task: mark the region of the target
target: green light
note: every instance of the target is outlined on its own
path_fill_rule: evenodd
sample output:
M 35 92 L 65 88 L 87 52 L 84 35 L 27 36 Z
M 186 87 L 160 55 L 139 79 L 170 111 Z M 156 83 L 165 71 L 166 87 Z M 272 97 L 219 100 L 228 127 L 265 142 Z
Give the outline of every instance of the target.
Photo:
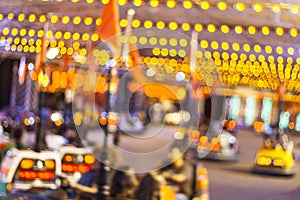
M 250 126 L 254 123 L 255 117 L 256 101 L 257 100 L 253 97 L 249 97 L 246 99 L 245 114 L 244 118 L 245 124 L 246 126 Z
M 263 101 L 261 115 L 262 120 L 266 123 L 270 124 L 272 111 L 272 99 L 270 98 L 264 98 Z
M 236 96 L 232 96 L 231 100 L 230 98 L 230 102 L 229 105 L 230 103 L 229 114 L 229 118 L 234 120 L 238 117 L 240 110 L 240 105 L 241 101 L 240 97 Z
M 288 128 L 289 123 L 290 113 L 288 112 L 281 112 L 280 116 L 279 127 L 280 128 Z

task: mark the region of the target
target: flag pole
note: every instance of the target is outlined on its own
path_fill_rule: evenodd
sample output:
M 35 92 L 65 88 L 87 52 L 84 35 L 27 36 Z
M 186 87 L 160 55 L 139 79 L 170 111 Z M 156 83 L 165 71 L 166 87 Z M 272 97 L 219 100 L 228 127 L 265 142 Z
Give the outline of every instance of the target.
M 126 67 L 127 60 L 129 56 L 129 41 L 132 29 L 131 26 L 133 18 L 135 14 L 135 10 L 133 9 L 129 9 L 127 12 L 127 21 L 128 23 L 125 30 L 126 41 L 124 45 L 121 54 L 122 52 L 122 60 Z

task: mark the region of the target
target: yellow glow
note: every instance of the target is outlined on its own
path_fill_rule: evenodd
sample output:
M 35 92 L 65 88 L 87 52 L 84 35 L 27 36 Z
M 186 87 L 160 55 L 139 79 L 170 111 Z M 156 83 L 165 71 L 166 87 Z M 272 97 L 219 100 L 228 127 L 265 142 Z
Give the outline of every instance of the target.
M 64 35 L 64 39 L 68 40 L 69 39 L 71 38 L 71 33 L 69 32 L 65 32 Z
M 56 40 L 54 40 L 50 42 L 50 47 L 54 48 L 57 44 Z
M 29 169 L 33 167 L 33 161 L 29 159 L 25 159 L 21 161 L 20 167 L 23 169 Z
M 34 29 L 30 29 L 28 32 L 28 36 L 33 37 L 35 34 L 35 30 Z
M 229 44 L 226 42 L 222 42 L 222 44 L 221 45 L 223 50 L 228 50 L 229 48 Z
M 218 9 L 222 11 L 223 11 L 227 9 L 227 3 L 225 2 L 218 2 Z
M 256 53 L 260 53 L 261 52 L 261 48 L 260 45 L 256 44 L 255 46 L 254 44 L 254 50 Z
M 198 32 L 200 32 L 204 29 L 203 28 L 202 24 L 195 24 L 195 25 L 194 29 Z
M 0 21 L 3 20 L 3 14 L 0 13 Z
M 256 60 L 256 56 L 254 54 L 250 54 L 249 56 L 249 60 L 252 62 L 254 62 Z
M 223 52 L 222 54 L 222 58 L 225 60 L 228 60 L 229 58 L 229 54 L 227 52 Z
M 118 0 L 119 5 L 125 5 L 127 2 L 127 0 Z
M 237 34 L 241 34 L 243 31 L 243 30 L 242 26 L 235 26 L 235 31 Z
M 201 8 L 204 10 L 206 10 L 210 8 L 210 3 L 206 1 L 202 1 L 201 4 Z
M 7 17 L 10 21 L 11 20 L 14 18 L 14 14 L 13 13 L 9 13 Z
M 251 49 L 250 45 L 249 44 L 245 44 L 244 43 L 243 48 L 245 52 L 249 52 Z
M 265 47 L 265 52 L 269 54 L 273 53 L 272 52 L 272 47 L 268 45 Z
M 160 55 L 160 49 L 158 48 L 153 48 L 152 53 L 154 53 L 152 54 L 156 56 Z
M 60 48 L 64 47 L 64 41 L 59 41 L 58 44 L 59 49 Z
M 177 46 L 177 40 L 175 38 L 171 38 L 169 41 L 169 44 L 174 47 L 175 46 Z
M 284 29 L 280 27 L 277 27 L 276 29 L 276 33 L 278 36 L 282 36 L 284 33 Z
M 95 1 L 93 0 L 86 0 L 87 3 L 93 3 Z
M 102 19 L 101 18 L 97 18 L 95 22 L 95 23 L 97 26 L 101 25 L 102 21 Z
M 232 45 L 232 49 L 235 51 L 239 51 L 240 49 L 240 45 L 237 43 L 233 43 Z
M 281 9 L 280 7 L 281 6 L 277 4 L 273 4 L 272 7 L 273 12 L 275 13 L 279 13 Z
M 174 8 L 176 5 L 176 1 L 174 0 L 168 0 L 167 2 L 167 6 L 170 8 Z
M 28 43 L 30 46 L 34 45 L 34 39 L 29 39 Z
M 30 14 L 28 19 L 30 23 L 31 22 L 32 23 L 33 21 L 34 23 L 36 19 L 36 15 L 34 14 Z
M 80 34 L 76 32 L 76 33 L 73 34 L 73 40 L 78 40 L 80 38 Z
M 142 44 L 146 44 L 147 42 L 147 38 L 142 36 L 142 37 L 139 38 L 139 43 Z
M 290 5 L 290 10 L 293 14 L 297 14 L 299 10 L 298 6 L 296 5 L 292 5 L 291 7 Z
M 53 160 L 46 160 L 45 163 L 46 168 L 49 169 L 54 169 L 55 167 L 55 161 Z
M 165 46 L 167 43 L 168 42 L 166 38 L 160 38 L 159 40 L 159 44 L 163 46 Z
M 294 55 L 294 48 L 293 47 L 289 47 L 288 50 L 288 54 L 290 55 Z
M 141 27 L 140 26 L 141 22 L 139 21 L 141 20 L 135 19 L 132 21 L 132 27 L 135 28 Z
M 254 35 L 256 32 L 256 27 L 252 26 L 249 26 L 248 29 L 249 34 Z
M 78 16 L 77 16 L 73 18 L 73 22 L 76 26 L 77 25 L 81 23 L 81 18 Z
M 256 12 L 260 12 L 264 9 L 263 8 L 262 4 L 258 3 L 255 3 L 253 6 L 254 11 Z
M 74 51 L 73 48 L 69 47 L 67 50 L 67 54 L 70 55 L 72 55 Z
M 260 62 L 264 62 L 265 61 L 265 57 L 262 55 L 260 55 L 259 54 L 258 59 Z
M 125 19 L 121 19 L 120 22 L 120 26 L 122 27 L 126 27 L 128 25 L 128 21 Z
M 193 8 L 192 7 L 192 2 L 190 1 L 183 1 L 183 7 L 187 9 Z
M 22 20 L 23 22 L 25 18 L 25 14 L 22 13 L 18 15 L 18 21 L 22 22 Z
M 171 55 L 169 56 L 175 57 L 177 55 L 177 51 L 174 49 L 170 49 L 169 54 Z
M 152 46 L 153 45 L 157 44 L 157 38 L 153 37 L 152 36 L 149 40 L 149 42 Z
M 298 33 L 297 29 L 295 28 L 291 28 L 290 31 L 290 35 L 293 37 L 297 37 Z
M 21 29 L 20 32 L 20 36 L 25 36 L 27 32 L 27 30 L 25 29 Z
M 268 61 L 271 63 L 275 62 L 274 61 L 274 57 L 272 56 L 268 56 Z
M 68 24 L 70 20 L 69 16 L 64 16 L 62 19 L 62 23 L 64 24 Z
M 93 23 L 93 19 L 90 17 L 85 17 L 84 21 L 85 25 L 91 25 Z
M 54 24 L 55 22 L 56 24 L 58 20 L 58 16 L 57 15 L 53 15 L 50 20 L 50 22 Z
M 48 32 L 47 30 L 46 36 L 47 38 L 51 38 L 53 33 L 51 33 L 53 32 L 49 30 Z
M 42 23 L 44 23 L 47 19 L 45 15 L 41 15 L 39 18 L 39 21 Z
M 14 28 L 11 30 L 11 35 L 15 36 L 16 35 L 18 34 L 18 29 Z
M 222 25 L 221 27 L 221 31 L 224 33 L 228 33 L 229 31 L 229 27 L 226 25 Z
M 186 39 L 181 39 L 180 38 L 179 43 L 181 47 L 186 47 L 188 43 Z
M 64 53 L 65 55 L 67 51 L 66 47 L 62 47 L 60 50 L 60 52 L 63 56 Z
M 164 48 L 162 48 L 161 51 L 161 55 L 163 56 L 167 56 L 168 54 L 168 49 Z
M 88 33 L 84 33 L 82 36 L 82 40 L 85 41 L 87 41 L 89 38 L 90 37 Z M 73 35 L 73 37 L 74 37 L 74 36 Z
M 74 49 L 79 49 L 80 45 L 80 43 L 78 42 L 74 42 L 72 46 L 73 46 Z
M 188 23 L 183 23 L 182 25 L 182 29 L 185 31 L 189 31 L 190 29 L 190 24 Z
M 216 30 L 216 29 L 215 25 L 211 24 L 208 24 L 207 29 L 209 32 L 215 32 Z
M 283 51 L 282 47 L 278 46 L 277 48 L 276 46 L 276 50 L 277 54 L 282 54 L 283 52 Z
M 204 40 L 201 40 L 200 44 L 201 48 L 208 48 L 208 41 Z
M 141 6 L 143 2 L 143 0 L 134 0 L 133 2 L 135 6 Z
M 148 3 L 150 3 L 150 6 L 155 7 L 157 7 L 159 4 L 159 0 L 152 0 Z
M 235 6 L 236 10 L 240 11 L 240 12 L 245 10 L 245 4 L 240 2 L 236 3 Z
M 148 29 L 151 28 L 152 28 L 153 24 L 153 22 L 149 20 L 146 20 L 144 23 L 144 27 Z
M 231 55 L 231 59 L 235 61 L 238 59 L 238 55 L 236 53 L 232 53 Z
M 98 34 L 93 34 L 91 38 L 92 40 L 93 41 L 97 41 L 99 38 Z
M 270 31 L 269 27 L 265 26 L 263 26 L 261 31 L 263 31 L 261 32 L 265 35 L 269 35 Z
M 129 42 L 132 44 L 136 44 L 137 42 L 137 37 L 132 35 L 131 37 L 130 35 Z M 157 42 L 157 38 L 155 38 L 156 40 L 155 45 Z
M 186 57 L 186 51 L 181 49 L 181 50 L 178 51 L 178 55 L 183 58 Z
M 169 28 L 172 30 L 176 30 L 178 27 L 177 23 L 175 22 L 170 22 L 169 24 Z
M 20 38 L 16 37 L 14 40 L 14 44 L 17 45 L 20 43 Z
M 63 32 L 59 31 L 55 33 L 55 37 L 56 39 L 60 39 L 62 37 L 62 33 Z
M 3 35 L 8 35 L 9 33 L 9 28 L 5 27 L 2 31 Z
M 211 44 L 211 48 L 215 50 L 219 48 L 219 45 L 217 41 L 212 41 Z

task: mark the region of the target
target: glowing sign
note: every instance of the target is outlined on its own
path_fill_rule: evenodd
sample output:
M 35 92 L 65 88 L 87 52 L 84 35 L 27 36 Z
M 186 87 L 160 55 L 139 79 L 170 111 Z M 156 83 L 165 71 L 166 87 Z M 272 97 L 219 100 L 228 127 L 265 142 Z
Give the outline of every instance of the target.
M 263 101 L 262 106 L 261 117 L 264 122 L 270 124 L 272 111 L 272 103 L 273 103 L 271 98 L 264 98 Z
M 257 100 L 253 97 L 248 97 L 246 100 L 245 112 L 244 121 L 246 126 L 250 126 L 254 123 L 255 117 L 256 101 Z

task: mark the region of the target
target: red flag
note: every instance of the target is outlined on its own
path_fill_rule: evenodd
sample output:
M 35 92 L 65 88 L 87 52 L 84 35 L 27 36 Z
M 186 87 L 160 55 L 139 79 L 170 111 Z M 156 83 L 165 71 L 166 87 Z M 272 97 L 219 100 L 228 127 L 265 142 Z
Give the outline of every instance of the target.
M 114 57 L 116 58 L 120 55 L 121 45 L 119 40 L 119 36 L 121 32 L 121 29 L 119 25 L 119 9 L 118 5 L 117 0 L 109 0 L 111 1 L 107 4 L 106 4 L 101 13 L 100 17 L 102 21 L 100 25 L 96 27 L 95 34 L 96 32 L 99 36 L 99 37 L 103 42 L 107 42 L 111 50 Z

